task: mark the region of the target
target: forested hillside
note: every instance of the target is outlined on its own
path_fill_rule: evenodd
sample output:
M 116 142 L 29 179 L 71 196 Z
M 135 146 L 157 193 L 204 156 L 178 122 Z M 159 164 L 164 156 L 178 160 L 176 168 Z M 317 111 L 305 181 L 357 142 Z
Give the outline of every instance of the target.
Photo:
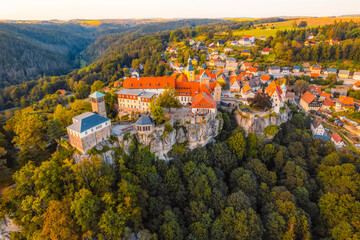
M 60 75 L 65 74 L 76 68 L 80 68 L 80 54 L 87 46 L 93 42 L 99 37 L 105 35 L 104 37 L 100 38 L 83 53 L 84 59 L 89 63 L 100 57 L 104 51 L 113 43 L 130 33 L 148 34 L 166 30 L 171 30 L 187 26 L 189 27 L 219 21 L 214 19 L 191 19 L 185 20 L 161 22 L 138 24 L 121 24 L 109 23 L 93 26 L 87 26 L 71 23 L 54 23 L 32 24 L 10 23 L 0 23 L 0 88 L 39 78 L 44 75 Z

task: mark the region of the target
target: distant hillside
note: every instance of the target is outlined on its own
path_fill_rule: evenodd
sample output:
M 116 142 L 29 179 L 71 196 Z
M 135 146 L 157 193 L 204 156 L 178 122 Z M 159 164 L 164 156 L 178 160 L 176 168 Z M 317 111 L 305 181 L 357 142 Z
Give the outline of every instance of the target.
M 78 54 L 88 46 L 96 37 L 94 33 L 96 29 L 86 28 L 78 25 L 70 24 L 18 24 L 0 23 L 0 88 L 32 79 L 44 74 L 49 75 L 57 75 L 66 73 L 78 66 L 78 62 L 75 61 Z
M 84 50 L 83 57 L 89 64 L 100 57 L 106 49 L 126 34 L 132 33 L 149 34 L 166 30 L 172 30 L 186 26 L 191 27 L 219 21 L 215 19 L 194 19 L 178 20 L 158 19 L 140 19 L 136 20 L 86 20 L 58 21 L 8 21 L 0 22 L 0 88 L 39 78 L 43 75 L 62 75 L 80 67 L 80 53 Z M 129 40 L 134 39 L 134 36 L 129 35 Z
M 186 27 L 195 27 L 201 25 L 212 23 L 225 22 L 218 19 L 186 19 L 184 20 L 169 21 L 159 22 L 152 22 L 137 24 L 120 34 L 113 34 L 105 35 L 100 37 L 85 50 L 82 54 L 83 58 L 88 62 L 92 62 L 100 58 L 106 52 L 110 52 L 118 46 L 116 45 L 123 44 L 125 40 L 127 42 L 138 38 L 140 34 L 150 34 L 167 30 L 171 31 L 179 28 Z M 127 33 L 133 33 L 136 35 L 127 35 Z

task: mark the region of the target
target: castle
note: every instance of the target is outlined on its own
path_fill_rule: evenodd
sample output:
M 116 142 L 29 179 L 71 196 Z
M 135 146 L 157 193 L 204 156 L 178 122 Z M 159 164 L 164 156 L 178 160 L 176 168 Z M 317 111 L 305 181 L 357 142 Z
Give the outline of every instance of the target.
M 85 153 L 99 143 L 109 138 L 111 134 L 111 123 L 110 119 L 106 117 L 106 109 L 105 105 L 104 94 L 97 92 L 95 92 L 89 96 L 90 98 L 93 112 L 87 112 L 77 116 L 73 117 L 73 124 L 67 127 L 67 131 L 69 138 L 70 143 L 73 147 L 77 148 L 80 152 Z

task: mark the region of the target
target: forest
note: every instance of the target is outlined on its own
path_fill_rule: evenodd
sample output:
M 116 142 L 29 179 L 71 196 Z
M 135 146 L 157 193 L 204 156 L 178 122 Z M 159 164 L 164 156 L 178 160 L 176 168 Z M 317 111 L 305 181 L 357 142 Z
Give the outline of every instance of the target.
M 167 30 L 172 30 L 183 27 L 197 27 L 195 26 L 222 21 L 217 19 L 188 19 L 184 20 L 178 20 L 161 22 L 137 24 L 121 24 L 111 23 L 101 24 L 97 26 L 85 26 L 73 23 L 46 23 L 36 24 L 14 23 L 0 23 L 0 46 L 1 50 L 0 59 L 0 89 L 6 87 L 28 81 L 38 79 L 44 76 L 56 76 L 66 74 L 81 66 L 80 61 L 83 60 L 89 64 L 98 58 L 102 53 L 100 46 L 107 46 L 114 40 L 118 40 L 120 36 L 125 36 L 132 33 L 136 33 L 144 35 Z M 105 36 L 106 41 L 100 37 Z
M 358 218 L 360 211 L 359 193 L 360 179 L 358 158 L 345 152 L 336 151 L 332 143 L 314 139 L 309 132 L 310 118 L 295 112 L 290 122 L 281 125 L 272 142 L 252 133 L 245 137 L 243 129 L 237 124 L 233 114 L 223 112 L 224 127 L 214 143 L 187 152 L 174 150 L 173 154 L 174 158 L 169 162 L 156 159 L 149 149 L 138 144 L 133 136 L 129 156 L 120 148 L 115 149 L 117 160 L 114 166 L 106 164 L 95 156 L 74 166 L 72 158 L 72 150 L 62 143 L 58 150 L 44 160 L 24 162 L 22 168 L 13 175 L 17 187 L 4 190 L 0 207 L 1 217 L 11 213 L 16 223 L 22 227 L 21 233 L 13 233 L 14 239 L 77 239 L 86 238 L 109 239 L 130 238 L 133 233 L 145 239 L 330 239 L 358 239 L 360 232 Z M 22 141 L 20 135 L 15 141 Z

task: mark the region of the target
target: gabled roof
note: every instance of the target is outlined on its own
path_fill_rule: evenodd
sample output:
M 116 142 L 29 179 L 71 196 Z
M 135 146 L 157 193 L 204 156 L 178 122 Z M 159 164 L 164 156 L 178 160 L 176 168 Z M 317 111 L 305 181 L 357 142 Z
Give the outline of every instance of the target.
M 245 94 L 249 91 L 251 90 L 250 86 L 248 82 L 246 82 L 246 83 L 242 88 L 241 90 L 243 94 Z
M 95 91 L 95 92 L 88 96 L 91 98 L 98 98 L 106 96 L 105 95 L 99 92 Z
M 268 75 L 263 74 L 260 79 L 263 81 L 269 81 L 270 80 L 270 76 Z
M 188 107 L 190 108 L 216 108 L 216 101 L 210 96 L 206 93 L 204 92 L 202 92 L 198 94 L 193 98 L 192 105 Z
M 340 74 L 343 75 L 350 75 L 350 71 L 348 70 L 340 70 L 339 72 L 339 76 Z
M 270 97 L 275 93 L 277 93 L 280 99 L 281 97 L 282 91 L 280 87 L 281 86 L 276 85 L 275 81 L 272 81 L 269 85 L 265 90 L 265 91 Z
M 354 103 L 354 102 L 353 98 L 345 96 L 341 96 L 338 98 L 338 102 L 341 104 L 351 108 L 355 108 Z
M 316 98 L 316 96 L 312 94 L 308 91 L 307 91 L 300 97 L 308 104 L 309 104 L 315 100 Z
M 360 85 L 360 81 L 358 81 L 354 83 L 355 88 L 356 87 L 359 87 Z
M 337 143 L 341 142 L 344 140 L 336 133 L 334 133 L 331 138 Z
M 255 73 L 259 70 L 257 68 L 251 67 L 246 71 L 248 71 L 254 73 Z
M 320 126 L 321 125 L 322 125 L 320 120 L 316 118 L 312 121 L 311 125 L 312 123 L 313 128 L 316 128 Z

